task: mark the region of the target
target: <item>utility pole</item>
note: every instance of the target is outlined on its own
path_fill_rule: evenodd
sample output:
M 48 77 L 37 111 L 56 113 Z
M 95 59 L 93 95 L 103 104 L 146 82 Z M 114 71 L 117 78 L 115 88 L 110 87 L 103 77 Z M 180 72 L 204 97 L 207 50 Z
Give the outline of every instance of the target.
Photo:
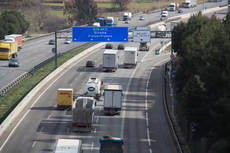
M 158 0 L 158 5 L 159 11 L 161 9 L 160 4 L 160 0 Z
M 230 0 L 228 0 L 228 12 L 230 12 Z
M 55 69 L 57 69 L 57 31 L 55 29 Z

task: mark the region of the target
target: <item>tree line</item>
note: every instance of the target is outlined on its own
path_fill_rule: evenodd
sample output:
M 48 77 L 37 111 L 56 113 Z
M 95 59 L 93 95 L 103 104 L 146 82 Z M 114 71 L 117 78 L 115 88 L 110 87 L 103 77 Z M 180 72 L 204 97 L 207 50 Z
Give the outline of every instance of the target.
M 25 18 L 20 12 L 16 11 L 9 11 L 5 10 L 7 11 L 3 11 L 0 16 L 0 39 L 3 39 L 5 35 L 12 34 L 24 34 L 27 30 L 29 27 L 29 22 L 25 20 Z
M 175 27 L 172 32 L 172 48 L 177 54 L 177 58 L 175 64 L 176 75 L 175 80 L 177 104 L 181 107 L 181 114 L 185 116 L 186 120 L 191 124 L 195 134 L 199 139 L 203 138 L 207 139 L 205 150 L 206 153 L 226 153 L 230 152 L 230 13 L 228 13 L 225 19 L 221 20 L 213 16 L 209 18 L 199 13 L 199 14 L 192 16 L 187 23 L 182 23 L 182 22 Z

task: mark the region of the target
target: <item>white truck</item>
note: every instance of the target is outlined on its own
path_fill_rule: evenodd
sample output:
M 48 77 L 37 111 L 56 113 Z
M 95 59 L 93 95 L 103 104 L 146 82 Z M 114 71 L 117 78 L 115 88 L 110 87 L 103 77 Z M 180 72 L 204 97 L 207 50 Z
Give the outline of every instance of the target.
M 110 49 L 106 49 L 103 54 L 103 70 L 104 72 L 109 71 L 115 72 L 118 67 L 118 51 L 116 50 Z
M 94 110 L 96 105 L 96 101 L 93 97 L 89 97 L 79 96 L 81 97 L 77 97 L 77 98 L 74 102 L 72 106 L 72 131 L 79 132 L 90 132 L 94 117 Z
M 185 0 L 184 4 L 183 2 L 183 7 L 185 8 L 189 8 L 196 7 L 197 3 L 197 0 Z
M 123 90 L 121 85 L 109 84 L 104 87 L 104 114 L 114 115 L 119 113 L 121 111 L 122 107 L 122 96 L 123 98 L 122 90 Z
M 176 11 L 176 3 L 170 3 L 169 7 L 169 11 Z
M 101 80 L 97 78 L 91 77 L 93 78 L 89 78 L 85 85 L 84 91 L 84 95 L 86 96 L 93 97 L 98 100 L 99 100 L 101 96 L 101 92 L 103 83 L 102 80 Z
M 132 16 L 132 13 L 130 12 L 124 12 L 123 19 L 123 21 L 131 20 Z
M 54 153 L 82 153 L 82 141 L 78 139 L 58 139 L 57 142 L 56 146 L 55 151 Z
M 156 38 L 161 38 L 166 36 L 167 26 L 164 24 L 162 24 L 157 27 Z
M 18 46 L 18 50 L 22 49 L 22 40 L 23 38 L 21 34 L 10 34 L 12 35 L 7 35 L 4 37 L 4 41 L 7 42 L 17 42 Z
M 124 67 L 132 67 L 136 66 L 137 62 L 138 51 L 137 47 L 125 47 L 124 52 L 124 62 L 123 60 Z
M 109 16 L 109 17 L 106 18 L 106 26 L 114 26 L 115 24 L 115 22 L 114 17 Z

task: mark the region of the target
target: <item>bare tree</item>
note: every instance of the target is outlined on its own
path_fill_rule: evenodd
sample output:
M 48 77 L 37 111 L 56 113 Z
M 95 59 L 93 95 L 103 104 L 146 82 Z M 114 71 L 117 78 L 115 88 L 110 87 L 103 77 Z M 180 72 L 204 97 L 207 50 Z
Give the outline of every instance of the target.
M 113 4 L 113 6 L 117 7 L 115 6 L 119 5 L 118 6 L 121 10 L 122 11 L 126 10 L 128 5 L 131 1 L 132 0 L 112 0 Z
M 83 24 L 91 24 L 96 20 L 97 12 L 97 4 L 93 1 L 95 0 L 66 0 L 64 3 L 64 13 L 68 18 L 70 22 L 70 23 L 74 24 L 75 23 L 82 25 Z

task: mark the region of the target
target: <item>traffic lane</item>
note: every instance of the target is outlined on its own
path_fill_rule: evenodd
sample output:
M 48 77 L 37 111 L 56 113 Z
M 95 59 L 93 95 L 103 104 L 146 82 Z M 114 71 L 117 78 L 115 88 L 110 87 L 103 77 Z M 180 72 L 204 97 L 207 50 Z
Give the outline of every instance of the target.
M 163 102 L 164 98 L 162 97 L 163 87 L 163 77 L 164 67 L 163 65 L 159 65 L 154 67 L 151 73 L 149 84 L 149 88 L 148 88 L 150 95 L 154 96 L 156 98 L 152 99 L 151 97 L 148 97 L 149 107 L 148 111 L 149 117 L 149 121 L 150 137 L 152 138 L 151 145 L 152 150 L 157 150 L 157 152 L 168 153 L 168 152 L 175 153 L 177 152 L 176 145 L 174 142 L 172 133 L 170 131 L 169 125 L 165 115 L 164 108 L 165 110 Z
M 134 26 L 146 26 L 148 24 L 153 23 L 160 20 L 161 16 L 161 12 L 153 12 L 155 13 L 146 14 L 136 15 L 132 18 L 128 24 L 127 24 L 123 21 L 122 20 L 118 21 L 118 26 L 127 26 L 131 28 Z M 168 11 L 169 13 L 168 17 L 174 17 L 172 16 L 182 15 L 186 13 L 189 13 L 193 11 L 198 11 L 203 9 L 203 3 L 199 4 L 196 7 L 192 8 L 182 8 L 183 12 L 184 13 L 179 13 L 176 11 Z M 205 3 L 204 7 L 209 8 L 217 7 L 219 6 L 226 5 L 227 3 L 227 1 L 224 1 L 220 2 L 211 2 Z M 143 20 L 139 20 L 139 16 L 144 16 L 145 19 Z
M 82 80 L 86 81 L 89 77 L 87 73 L 91 72 L 78 72 L 78 66 L 71 69 L 72 75 L 68 74 L 64 74 L 67 79 L 63 79 L 60 84 L 54 82 L 54 87 L 48 89 L 31 109 L 31 111 L 26 116 L 15 130 L 15 131 L 9 139 L 1 152 L 16 152 L 14 146 L 22 146 L 24 147 L 17 152 L 27 152 L 27 150 L 31 150 L 28 152 L 40 152 L 44 149 L 52 148 L 54 144 L 49 142 L 50 139 L 56 139 L 56 135 L 61 135 L 68 134 L 65 128 L 69 124 L 67 124 L 64 119 L 63 123 L 61 116 L 64 116 L 66 112 L 64 111 L 56 111 L 56 90 L 60 87 L 73 87 L 78 92 L 79 87 L 84 85 Z M 76 86 L 70 84 L 74 77 L 76 82 Z M 80 66 L 86 62 L 84 61 L 80 61 Z M 32 143 L 27 143 L 28 141 L 32 141 L 37 140 Z M 60 120 L 53 120 L 58 118 L 59 116 Z M 97 54 L 94 55 L 98 58 Z M 1 138 L 2 140 L 7 138 Z M 70 77 L 70 80 L 67 78 Z M 47 148 L 47 144 L 49 147 Z
M 126 112 L 125 125 L 124 138 L 126 143 L 124 147 L 125 148 L 125 152 L 155 152 L 153 151 L 162 152 L 167 152 L 165 148 L 169 147 L 163 142 L 159 142 L 161 143 L 160 147 L 156 147 L 152 148 L 151 146 L 152 151 L 150 151 L 150 147 L 149 144 L 150 142 L 159 141 L 157 140 L 162 138 L 158 137 L 149 137 L 148 134 L 148 128 L 147 117 L 151 114 L 147 115 L 146 114 L 146 110 L 148 110 L 152 104 L 148 100 L 148 104 L 146 107 L 146 90 L 149 73 L 151 72 L 152 65 L 156 65 L 158 63 L 162 61 L 167 61 L 170 55 L 154 56 L 152 52 L 152 55 L 146 57 L 141 67 L 144 67 L 144 69 L 138 69 L 133 80 L 132 81 L 130 88 L 129 93 L 126 98 L 127 98 L 126 106 L 125 108 Z M 159 90 L 157 87 L 157 92 L 158 92 L 153 95 L 148 90 L 148 99 L 156 99 L 156 95 L 160 94 L 159 93 Z M 154 128 L 157 128 L 163 137 L 164 135 L 168 136 L 162 129 L 157 127 Z M 175 150 L 174 146 L 170 146 L 170 150 Z M 158 73 L 154 73 L 155 76 L 159 76 L 162 75 Z M 158 111 L 156 114 L 161 115 Z M 163 109 L 158 110 L 163 112 Z M 157 77 L 156 80 L 158 79 Z

